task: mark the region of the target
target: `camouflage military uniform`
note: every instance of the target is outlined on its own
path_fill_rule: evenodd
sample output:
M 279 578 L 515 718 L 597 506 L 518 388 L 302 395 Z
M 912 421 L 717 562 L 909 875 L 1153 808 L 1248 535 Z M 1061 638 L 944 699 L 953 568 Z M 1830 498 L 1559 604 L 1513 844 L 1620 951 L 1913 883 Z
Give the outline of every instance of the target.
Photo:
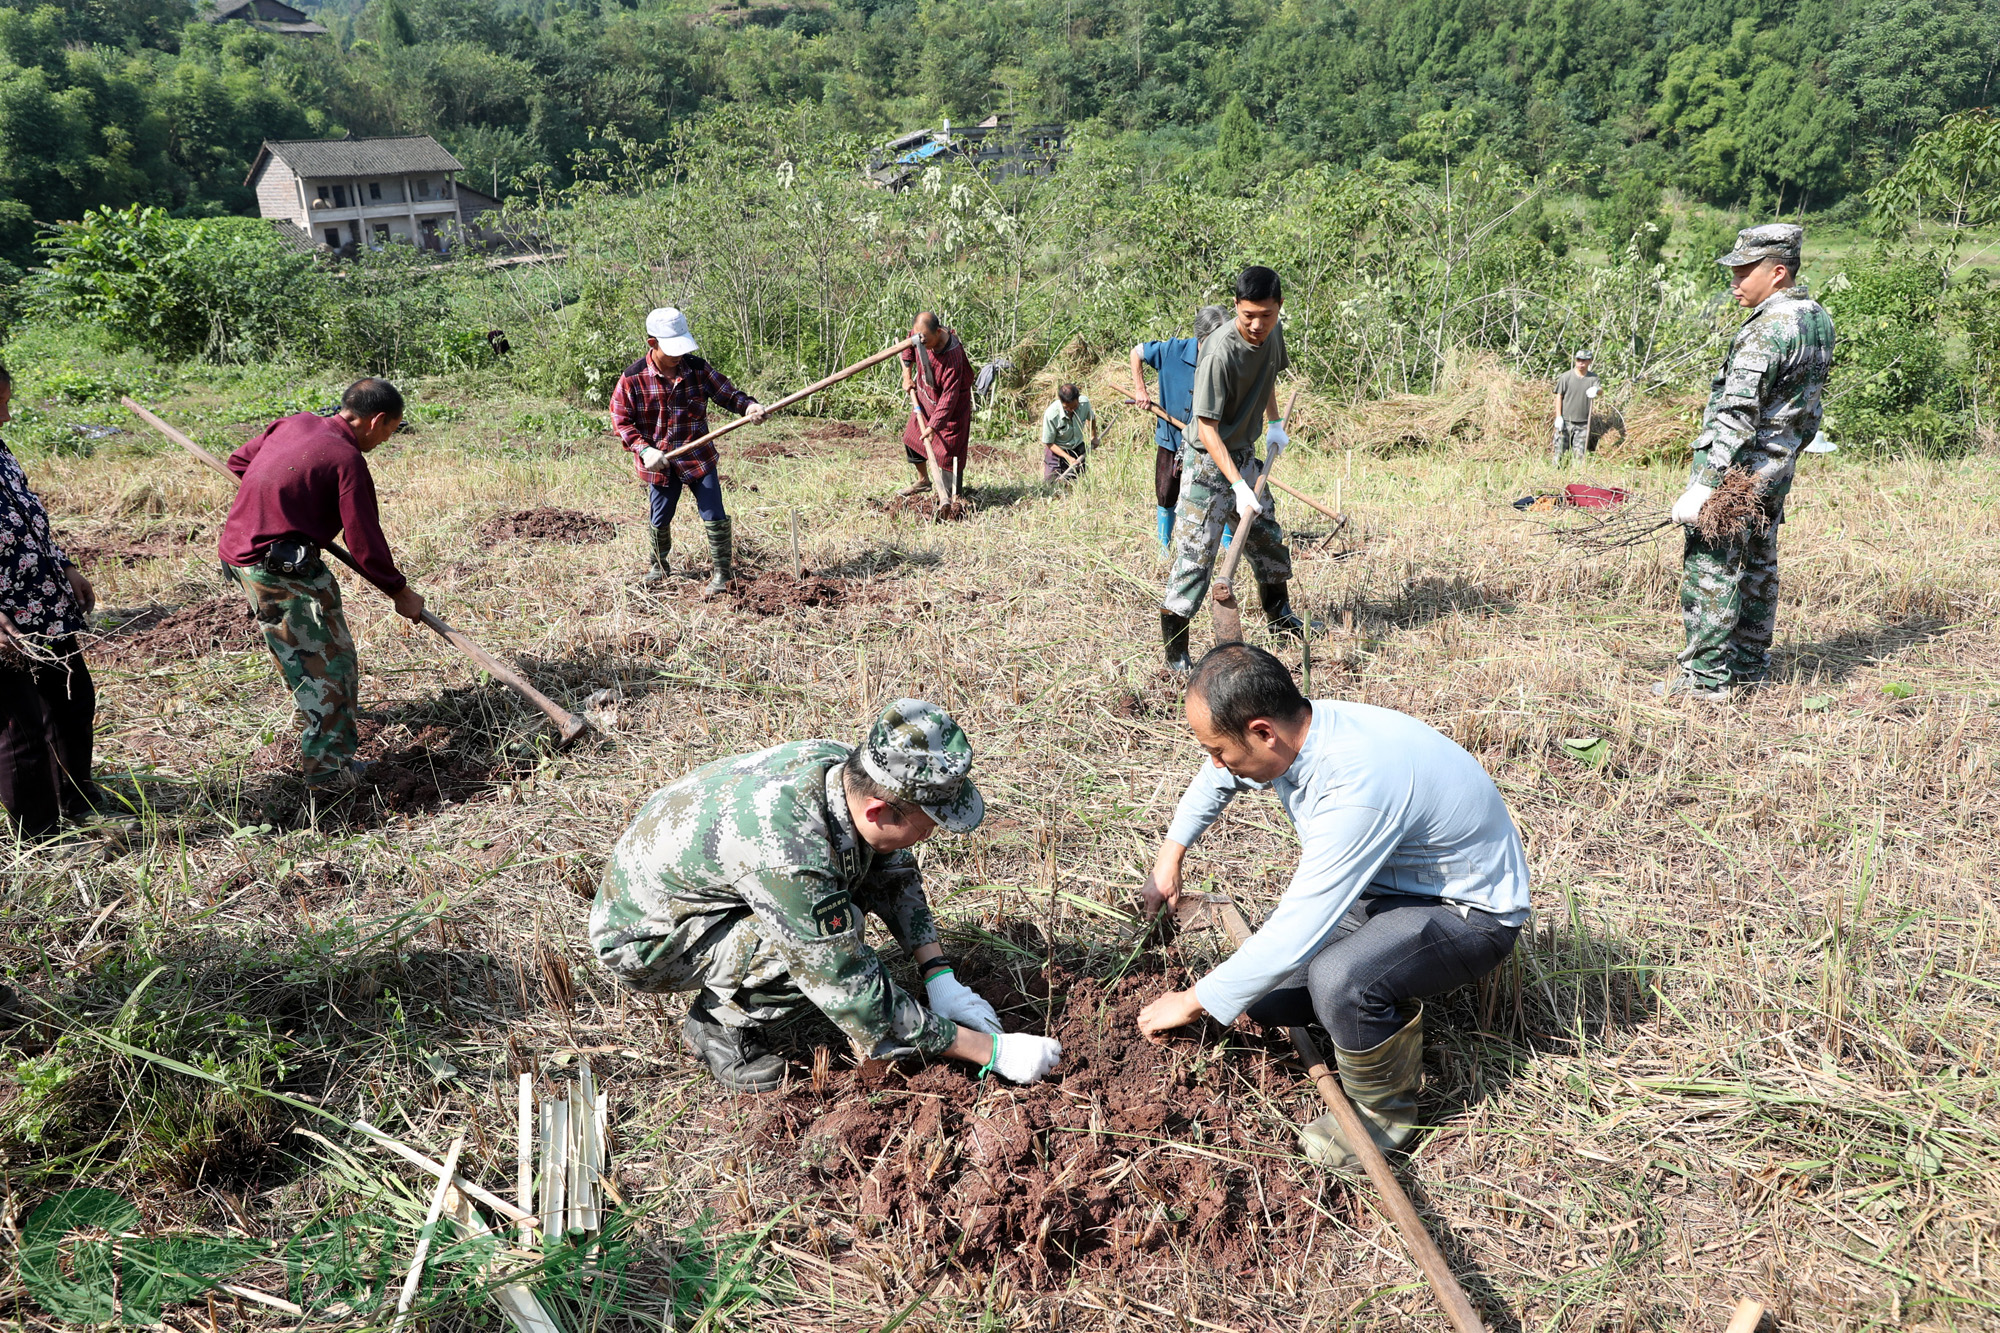
M 224 566 L 244 587 L 253 613 L 305 724 L 301 736 L 302 771 L 308 784 L 332 781 L 359 748 L 356 722 L 359 670 L 355 646 L 345 620 L 340 591 L 331 571 L 319 562 L 315 573 L 283 575 L 260 565 Z
M 1710 544 L 1690 526 L 1685 543 L 1681 601 L 1688 644 L 1679 658 L 1692 680 L 1710 689 L 1767 677 L 1778 595 L 1777 532 L 1799 452 L 1817 436 L 1822 412 L 1821 397 L 1836 342 L 1831 318 L 1801 285 L 1770 296 L 1754 309 L 1734 339 L 1728 356 L 1714 379 L 1700 434 L 1695 442 L 1691 483 L 1720 488 L 1731 469 L 1748 471 L 1761 485 L 1772 522 L 1762 533 Z M 1799 230 L 1784 223 L 1743 232 L 1737 253 L 1764 257 L 1755 246 L 1789 242 L 1791 265 L 1796 272 Z
M 601 961 L 625 983 L 641 991 L 694 991 L 709 1017 L 731 1027 L 750 1027 L 782 1018 L 809 1001 L 823 1011 L 868 1058 L 941 1053 L 956 1039 L 956 1024 L 928 1011 L 893 982 L 864 936 L 863 914 L 876 914 L 908 953 L 936 941 L 937 931 L 911 852 L 877 853 L 861 838 L 851 817 L 840 775 L 851 748 L 832 740 L 808 740 L 710 763 L 654 794 L 615 846 L 590 915 L 590 939 Z M 962 780 L 971 756 L 958 727 L 930 706 L 899 700 L 864 741 L 861 770 L 905 793 L 947 827 L 961 832 L 976 825 L 983 809 L 972 783 Z M 955 778 L 931 793 L 898 778 L 893 759 L 877 746 L 879 737 L 919 708 L 942 720 L 964 756 Z
M 1233 523 L 1238 510 L 1231 486 L 1206 450 L 1196 440 L 1183 446 L 1181 494 L 1172 520 L 1174 560 L 1161 603 L 1162 609 L 1184 617 L 1194 617 L 1208 594 L 1224 527 Z M 1290 581 L 1290 555 L 1275 515 L 1275 495 L 1263 495 L 1264 512 L 1252 522 L 1244 554 L 1260 586 Z M 1231 455 L 1246 480 L 1254 486 L 1259 466 L 1247 449 L 1241 458 Z

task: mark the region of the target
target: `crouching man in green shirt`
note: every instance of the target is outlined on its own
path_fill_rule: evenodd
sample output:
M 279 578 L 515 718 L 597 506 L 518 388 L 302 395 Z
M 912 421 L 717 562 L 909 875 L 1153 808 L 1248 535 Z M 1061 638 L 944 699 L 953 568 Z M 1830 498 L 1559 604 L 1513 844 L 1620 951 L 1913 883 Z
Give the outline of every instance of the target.
M 939 828 L 967 834 L 983 819 L 983 800 L 970 778 L 971 748 L 958 724 L 935 705 L 903 698 L 884 711 L 858 749 L 828 739 L 795 742 L 710 763 L 653 794 L 615 846 L 590 914 L 590 938 L 599 959 L 626 985 L 643 992 L 694 991 L 682 1037 L 731 1091 L 762 1093 L 782 1086 L 788 1067 L 762 1040 L 761 1029 L 814 1004 L 843 1031 L 865 1059 L 948 1055 L 1020 1083 L 1032 1083 L 1056 1067 L 1062 1048 L 1053 1038 L 1003 1033 L 993 1007 L 957 979 L 941 948 L 916 861 L 907 851 Z M 865 913 L 881 919 L 924 976 L 928 1009 L 896 985 L 863 935 Z

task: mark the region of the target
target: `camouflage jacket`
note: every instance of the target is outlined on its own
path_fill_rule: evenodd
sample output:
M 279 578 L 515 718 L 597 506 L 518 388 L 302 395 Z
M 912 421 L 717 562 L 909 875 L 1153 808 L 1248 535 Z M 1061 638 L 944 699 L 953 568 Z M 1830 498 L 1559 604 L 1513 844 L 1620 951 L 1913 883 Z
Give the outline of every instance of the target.
M 838 772 L 852 748 L 831 740 L 807 740 L 710 763 L 654 793 L 616 844 L 589 918 L 592 946 L 608 963 L 614 953 L 652 963 L 687 951 L 722 915 L 749 909 L 801 991 L 871 1058 L 940 1053 L 956 1038 L 956 1024 L 927 1011 L 890 979 L 880 958 L 864 940 L 863 912 L 877 915 L 907 952 L 934 942 L 938 936 L 915 860 L 908 850 L 879 855 L 860 838 L 848 811 Z
M 1817 436 L 1822 414 L 1822 393 L 1836 343 L 1830 315 L 1798 285 L 1758 304 L 1735 337 L 1729 353 L 1713 381 L 1700 435 L 1695 440 L 1691 481 L 1719 488 L 1730 466 L 1741 466 L 1762 481 L 1769 501 L 1775 508 L 1789 491 L 1798 453 Z

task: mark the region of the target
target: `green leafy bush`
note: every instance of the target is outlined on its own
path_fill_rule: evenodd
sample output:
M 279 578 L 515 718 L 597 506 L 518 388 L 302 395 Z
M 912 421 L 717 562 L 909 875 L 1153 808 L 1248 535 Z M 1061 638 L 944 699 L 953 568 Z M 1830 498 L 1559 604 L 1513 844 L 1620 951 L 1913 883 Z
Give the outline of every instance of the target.
M 266 221 L 242 218 L 172 219 L 161 209 L 134 205 L 123 210 L 93 209 L 77 222 L 58 223 L 40 244 L 46 267 L 34 278 L 30 298 L 34 312 L 57 320 L 95 323 L 118 348 L 145 348 L 164 358 L 250 359 L 292 353 L 308 341 L 326 303 L 326 284 L 313 258 L 288 248 Z
M 1911 447 L 1936 456 L 1962 450 L 1971 440 L 1972 430 L 1956 368 L 1951 362 L 1943 319 L 1945 288 L 1942 271 L 1934 256 L 1882 256 L 1851 264 L 1823 294 L 1823 302 L 1834 318 L 1838 335 L 1837 370 L 1828 411 L 1828 429 L 1845 445 L 1882 449 Z

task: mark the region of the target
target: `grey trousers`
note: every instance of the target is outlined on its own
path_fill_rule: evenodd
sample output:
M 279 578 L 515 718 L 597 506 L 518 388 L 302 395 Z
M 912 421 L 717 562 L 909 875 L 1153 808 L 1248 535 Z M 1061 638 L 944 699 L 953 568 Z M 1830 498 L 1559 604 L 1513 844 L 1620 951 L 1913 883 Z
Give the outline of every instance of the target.
M 1340 1048 L 1354 1053 L 1372 1049 L 1397 1033 L 1407 1019 L 1398 1013 L 1399 1002 L 1442 994 L 1466 985 L 1496 968 L 1512 951 L 1520 928 L 1501 924 L 1493 915 L 1473 908 L 1462 918 L 1459 909 L 1430 896 L 1369 895 L 1361 897 L 1343 918 L 1332 939 L 1307 963 L 1304 987 L 1286 987 L 1270 992 L 1247 1009 L 1249 1017 L 1263 1025 L 1300 1026 L 1316 1018 Z

